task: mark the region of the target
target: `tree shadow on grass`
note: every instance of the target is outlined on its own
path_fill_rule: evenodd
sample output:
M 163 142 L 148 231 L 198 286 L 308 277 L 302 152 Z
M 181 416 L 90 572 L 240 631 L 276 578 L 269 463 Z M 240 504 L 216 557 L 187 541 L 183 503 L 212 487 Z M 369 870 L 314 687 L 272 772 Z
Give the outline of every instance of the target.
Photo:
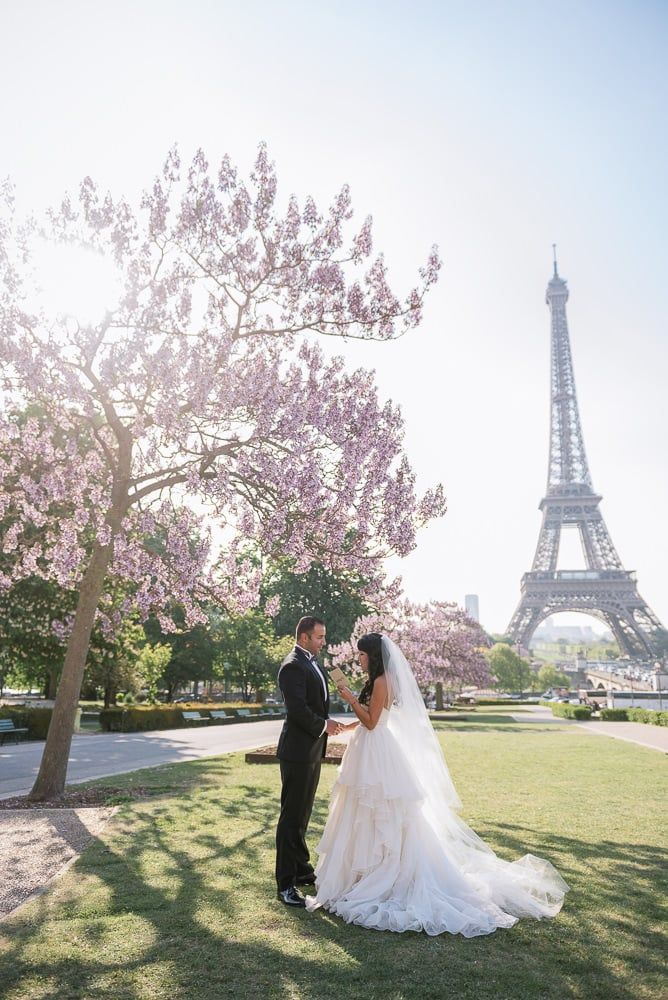
M 386 1000 L 415 1000 L 449 995 L 480 1000 L 561 1000 L 568 997 L 632 1000 L 657 994 L 639 992 L 631 974 L 613 971 L 599 937 L 614 932 L 642 977 L 656 976 L 659 967 L 646 943 L 652 940 L 654 912 L 650 886 L 663 859 L 651 845 L 634 845 L 631 858 L 625 845 L 583 843 L 560 832 L 553 835 L 516 825 L 488 825 L 484 831 L 493 846 L 514 857 L 526 852 L 526 844 L 552 858 L 573 886 L 562 915 L 551 922 L 521 921 L 514 929 L 475 939 L 375 932 L 347 925 L 322 910 L 314 914 L 288 910 L 273 898 L 273 843 L 277 809 L 277 774 L 263 771 L 254 785 L 203 782 L 187 796 L 125 808 L 106 838 L 97 840 L 58 888 L 3 928 L 0 968 L 9 998 L 111 998 L 127 1000 L 178 996 L 179 1000 L 217 1000 L 222 997 L 382 998 Z M 608 881 L 604 861 L 638 886 L 633 895 Z M 314 810 L 312 843 L 325 818 L 327 801 L 321 795 Z M 592 872 L 592 884 L 584 883 L 582 868 Z

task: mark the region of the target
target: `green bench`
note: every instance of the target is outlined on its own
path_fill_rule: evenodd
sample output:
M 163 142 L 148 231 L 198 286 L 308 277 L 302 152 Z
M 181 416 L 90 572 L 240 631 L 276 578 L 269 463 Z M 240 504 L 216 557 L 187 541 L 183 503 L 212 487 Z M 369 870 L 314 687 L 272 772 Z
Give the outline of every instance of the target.
M 207 724 L 210 722 L 209 718 L 201 715 L 199 711 L 183 711 L 182 714 L 183 719 L 190 725 Z
M 18 743 L 20 738 L 21 737 L 29 732 L 27 728 L 15 726 L 13 719 L 9 718 L 4 718 L 0 720 L 0 745 L 11 738 L 12 738 L 14 743 Z
M 225 710 L 211 710 L 209 714 L 212 721 L 224 723 L 233 721 L 233 717 L 229 715 Z

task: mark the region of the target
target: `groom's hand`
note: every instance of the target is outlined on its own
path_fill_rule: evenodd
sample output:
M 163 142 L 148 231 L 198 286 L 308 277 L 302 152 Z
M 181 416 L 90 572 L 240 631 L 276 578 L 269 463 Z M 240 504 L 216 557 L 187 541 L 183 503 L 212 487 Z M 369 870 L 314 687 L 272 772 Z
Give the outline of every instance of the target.
M 326 727 L 326 733 L 329 735 L 338 735 L 343 730 L 340 724 L 334 720 L 327 720 Z

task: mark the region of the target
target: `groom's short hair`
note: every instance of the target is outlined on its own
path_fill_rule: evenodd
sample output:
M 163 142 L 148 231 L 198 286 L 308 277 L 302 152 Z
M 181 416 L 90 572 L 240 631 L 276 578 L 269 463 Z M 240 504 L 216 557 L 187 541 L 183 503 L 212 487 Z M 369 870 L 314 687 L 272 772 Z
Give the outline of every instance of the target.
M 311 615 L 301 617 L 296 627 L 295 637 L 298 639 L 301 634 L 311 634 L 315 626 L 319 624 L 324 626 L 326 624 L 321 618 Z

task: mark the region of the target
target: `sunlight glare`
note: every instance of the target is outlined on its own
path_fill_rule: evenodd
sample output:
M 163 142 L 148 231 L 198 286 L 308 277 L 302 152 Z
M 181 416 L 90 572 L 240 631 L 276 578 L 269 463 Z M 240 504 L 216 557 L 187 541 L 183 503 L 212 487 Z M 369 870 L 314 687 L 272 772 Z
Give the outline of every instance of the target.
M 117 303 L 122 290 L 121 275 L 111 260 L 95 249 L 81 244 L 65 243 L 54 243 L 41 240 L 34 251 L 36 296 L 40 305 L 49 313 L 72 318 L 84 325 L 98 323 Z

